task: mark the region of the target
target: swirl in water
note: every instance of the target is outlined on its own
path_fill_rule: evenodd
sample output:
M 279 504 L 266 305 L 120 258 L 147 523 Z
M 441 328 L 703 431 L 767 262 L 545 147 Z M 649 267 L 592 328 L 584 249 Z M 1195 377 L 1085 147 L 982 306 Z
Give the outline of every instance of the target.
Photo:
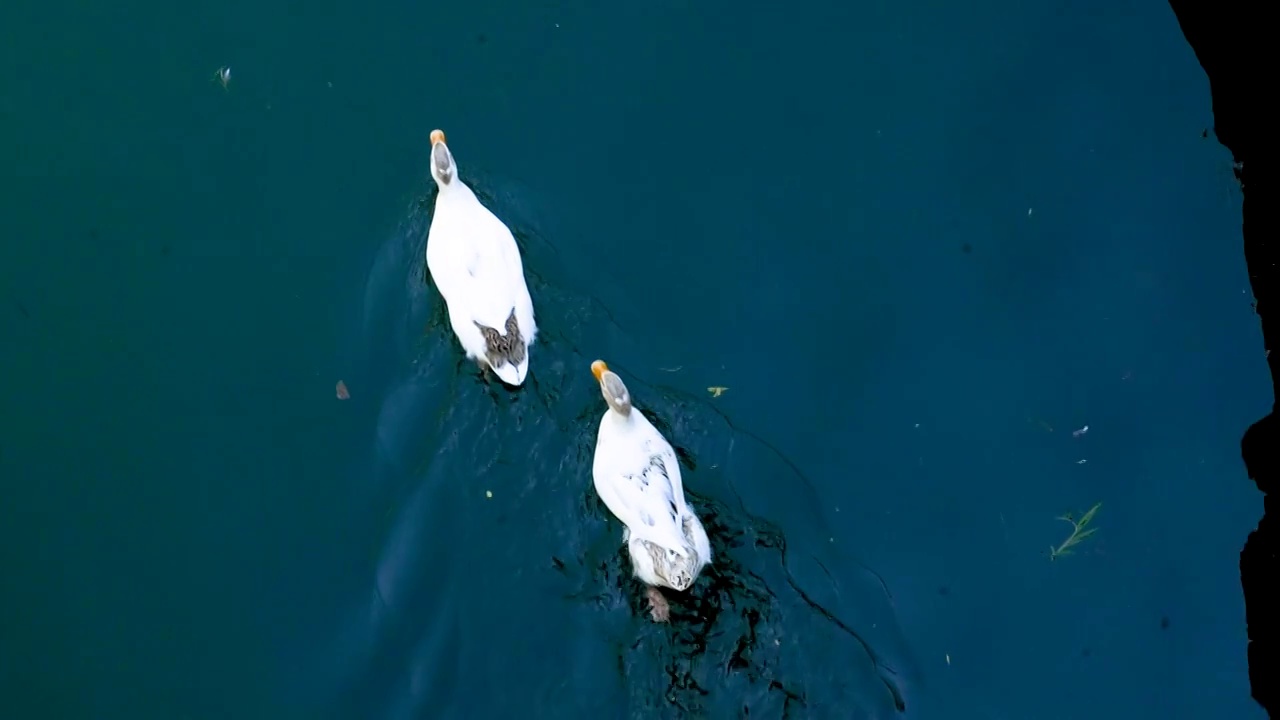
M 532 292 L 540 310 L 540 353 L 523 388 L 489 386 L 457 347 L 424 269 L 423 249 L 431 202 L 416 203 L 400 231 L 380 249 L 372 263 L 344 372 L 354 396 L 381 399 L 368 436 L 372 452 L 352 476 L 352 509 L 366 533 L 350 541 L 370 547 L 365 573 L 334 590 L 350 596 L 350 609 L 300 662 L 296 688 L 330 716 L 360 718 L 601 717 L 902 717 L 913 713 L 912 662 L 898 630 L 889 591 L 873 571 L 842 555 L 828 542 L 817 497 L 803 473 L 767 443 L 736 427 L 709 403 L 647 381 L 662 374 L 626 361 L 646 357 L 641 337 L 631 337 L 596 300 L 568 291 L 556 277 L 556 252 L 520 212 L 518 197 L 467 177 L 481 199 L 509 224 L 521 244 Z M 671 594 L 671 624 L 654 625 L 620 540 L 621 528 L 594 494 L 591 477 L 593 443 L 601 407 L 599 390 L 587 367 L 599 355 L 615 359 L 643 411 L 675 446 L 683 464 L 686 491 L 710 534 L 715 560 L 687 593 Z

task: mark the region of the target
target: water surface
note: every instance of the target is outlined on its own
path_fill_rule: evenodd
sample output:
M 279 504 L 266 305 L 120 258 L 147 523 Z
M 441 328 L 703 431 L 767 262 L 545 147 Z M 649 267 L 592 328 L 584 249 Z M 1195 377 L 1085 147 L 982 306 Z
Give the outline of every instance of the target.
M 1265 410 L 1267 380 L 1240 247 L 1240 205 L 1227 154 L 1213 139 L 1208 84 L 1165 5 L 1129 3 L 1074 6 L 871 4 L 388 7 L 375 10 L 235 2 L 207 5 L 5 9 L 0 54 L 17 72 L 3 101 L 6 237 L 0 248 L 0 368 L 10 382 L 0 422 L 8 608 L 0 627 L 11 658 L 0 673 L 16 717 L 773 717 L 990 718 L 1263 717 L 1249 697 L 1237 552 L 1262 507 L 1238 457 L 1240 431 Z M 527 388 L 514 392 L 483 383 L 455 345 L 421 265 L 430 206 L 426 134 L 445 128 L 464 175 L 519 237 L 542 328 Z M 602 403 L 587 367 L 604 357 L 682 452 L 691 499 L 707 520 L 718 561 L 665 627 L 649 623 L 610 518 L 590 489 L 590 453 Z M 1070 528 L 1055 517 L 1102 502 L 1096 534 L 1073 555 L 1051 562 L 1046 553 Z M 212 77 L 224 64 L 234 73 L 226 91 Z

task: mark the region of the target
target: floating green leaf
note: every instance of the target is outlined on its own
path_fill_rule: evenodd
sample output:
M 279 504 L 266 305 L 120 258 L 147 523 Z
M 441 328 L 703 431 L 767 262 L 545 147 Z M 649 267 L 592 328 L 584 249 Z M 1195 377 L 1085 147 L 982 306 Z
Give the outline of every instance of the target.
M 1087 526 L 1094 516 L 1101 505 L 1100 501 L 1087 511 L 1083 517 L 1078 522 L 1078 524 L 1081 528 Z
M 1096 532 L 1097 528 L 1085 528 L 1091 522 L 1102 503 L 1099 502 L 1089 509 L 1077 522 L 1070 513 L 1057 518 L 1073 525 L 1073 531 L 1058 547 L 1050 547 L 1050 559 L 1053 560 L 1060 556 L 1072 554 L 1071 548 Z

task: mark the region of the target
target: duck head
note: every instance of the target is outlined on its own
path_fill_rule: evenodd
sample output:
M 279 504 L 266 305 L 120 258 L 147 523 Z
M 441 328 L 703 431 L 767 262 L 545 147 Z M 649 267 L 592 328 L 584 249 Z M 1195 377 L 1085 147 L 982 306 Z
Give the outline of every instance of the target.
M 632 405 L 627 388 L 619 376 L 611 371 L 603 360 L 597 360 L 592 363 L 591 368 L 593 374 L 600 386 L 602 394 L 610 409 L 624 417 L 629 417 L 632 410 Z
M 435 128 L 430 134 L 431 146 L 431 173 L 439 188 L 443 191 L 457 178 L 457 167 L 452 155 L 446 143 L 444 131 Z

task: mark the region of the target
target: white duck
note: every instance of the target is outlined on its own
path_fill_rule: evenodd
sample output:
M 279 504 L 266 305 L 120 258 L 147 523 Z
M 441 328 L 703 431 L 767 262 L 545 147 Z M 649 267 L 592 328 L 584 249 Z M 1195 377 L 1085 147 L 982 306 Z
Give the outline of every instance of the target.
M 445 141 L 445 134 L 439 129 L 431 131 L 431 173 L 439 189 L 427 240 L 426 262 L 432 277 L 447 305 L 451 325 L 468 357 L 492 369 L 504 383 L 514 386 L 522 385 L 527 375 L 530 349 L 537 332 L 532 302 L 525 278 L 519 249 L 509 228 L 478 200 L 474 193 L 458 176 L 457 165 Z
M 663 622 L 669 619 L 669 608 L 659 586 L 681 591 L 687 590 L 712 558 L 709 539 L 698 517 L 688 505 L 684 496 L 680 467 L 672 446 L 633 404 L 624 382 L 599 359 L 590 366 L 609 408 L 600 421 L 593 466 L 594 487 L 608 509 L 627 527 L 622 537 L 628 548 L 636 576 L 648 585 L 647 594 L 654 620 Z

